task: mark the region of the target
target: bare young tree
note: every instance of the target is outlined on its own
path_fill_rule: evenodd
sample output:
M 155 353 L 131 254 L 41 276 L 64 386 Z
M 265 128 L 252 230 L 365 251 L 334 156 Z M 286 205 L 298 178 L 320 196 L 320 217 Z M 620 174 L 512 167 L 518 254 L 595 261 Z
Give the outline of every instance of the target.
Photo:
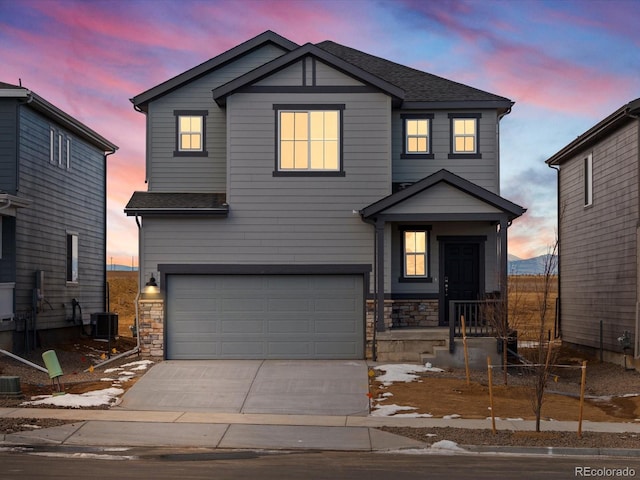
M 537 340 L 534 354 L 532 372 L 532 382 L 534 393 L 531 399 L 533 409 L 536 419 L 536 432 L 540 432 L 540 422 L 545 390 L 552 366 L 555 362 L 556 353 L 546 327 L 548 318 L 551 314 L 551 295 L 554 284 L 557 280 L 557 256 L 559 243 L 557 236 L 555 242 L 549 249 L 544 261 L 544 270 L 541 289 L 538 293 L 538 322 Z

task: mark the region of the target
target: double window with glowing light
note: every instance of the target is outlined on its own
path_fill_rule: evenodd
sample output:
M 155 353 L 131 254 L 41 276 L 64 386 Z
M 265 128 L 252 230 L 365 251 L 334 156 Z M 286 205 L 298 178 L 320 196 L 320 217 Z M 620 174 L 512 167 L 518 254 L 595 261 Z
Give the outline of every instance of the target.
M 343 175 L 342 154 L 342 112 L 345 105 L 308 105 L 304 106 L 286 105 L 275 105 L 277 133 L 276 158 L 276 168 L 273 175 Z
M 432 151 L 432 136 L 431 131 L 434 114 L 402 114 L 401 117 L 403 128 L 403 138 L 404 140 L 401 158 L 426 159 L 430 159 L 434 158 Z

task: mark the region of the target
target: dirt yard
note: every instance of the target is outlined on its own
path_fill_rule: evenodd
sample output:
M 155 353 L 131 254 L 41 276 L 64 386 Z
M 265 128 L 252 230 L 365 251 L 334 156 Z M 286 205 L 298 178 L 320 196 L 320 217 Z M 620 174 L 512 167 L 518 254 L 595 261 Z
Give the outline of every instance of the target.
M 463 418 L 484 419 L 491 416 L 487 371 L 473 371 L 468 386 L 464 370 L 450 370 L 440 373 L 428 372 L 420 373 L 417 381 L 406 383 L 395 383 L 387 387 L 376 381 L 371 388 L 374 398 L 385 399 L 376 403 L 380 405 L 391 404 L 414 407 L 409 413 L 429 414 L 434 417 L 457 416 Z M 625 371 L 623 367 L 591 360 L 587 362 L 586 390 L 583 419 L 596 422 L 631 422 L 640 421 L 640 374 L 635 371 Z M 583 356 L 564 348 L 557 360 L 558 364 L 575 366 L 573 369 L 561 368 L 554 369 L 547 387 L 542 410 L 542 420 L 577 421 L 579 417 L 579 402 L 581 378 L 581 360 Z M 495 371 L 493 379 L 493 410 L 495 416 L 504 419 L 535 420 L 532 404 L 533 387 L 530 374 L 525 369 L 511 369 L 506 387 L 503 381 L 502 370 L 498 367 Z

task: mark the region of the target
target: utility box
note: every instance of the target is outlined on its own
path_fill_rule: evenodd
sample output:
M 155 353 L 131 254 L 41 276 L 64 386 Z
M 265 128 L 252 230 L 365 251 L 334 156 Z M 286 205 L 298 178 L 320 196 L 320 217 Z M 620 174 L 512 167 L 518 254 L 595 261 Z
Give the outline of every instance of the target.
M 118 313 L 110 312 L 91 313 L 91 323 L 93 330 L 93 337 L 99 339 L 104 339 L 115 338 L 118 334 Z

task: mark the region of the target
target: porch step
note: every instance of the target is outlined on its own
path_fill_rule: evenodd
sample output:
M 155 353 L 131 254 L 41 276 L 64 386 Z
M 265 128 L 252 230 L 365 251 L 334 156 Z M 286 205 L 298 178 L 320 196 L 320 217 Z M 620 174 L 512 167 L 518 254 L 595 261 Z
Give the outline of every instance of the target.
M 449 328 L 427 328 L 425 329 L 395 329 L 382 332 L 377 332 L 376 336 L 377 350 L 377 360 L 381 362 L 403 362 L 420 363 L 422 354 L 428 354 L 433 353 L 435 348 L 442 348 L 448 351 L 449 335 Z
M 501 364 L 502 359 L 497 350 L 497 340 L 493 337 L 475 337 L 467 339 L 467 348 L 469 360 L 469 365 L 471 369 L 487 369 L 487 356 L 491 357 L 491 363 L 495 365 Z M 448 345 L 445 347 L 434 347 L 432 352 L 421 355 L 421 364 L 430 363 L 435 367 L 444 368 L 464 368 L 465 364 L 463 339 L 457 337 L 454 341 L 454 352 L 450 354 Z

